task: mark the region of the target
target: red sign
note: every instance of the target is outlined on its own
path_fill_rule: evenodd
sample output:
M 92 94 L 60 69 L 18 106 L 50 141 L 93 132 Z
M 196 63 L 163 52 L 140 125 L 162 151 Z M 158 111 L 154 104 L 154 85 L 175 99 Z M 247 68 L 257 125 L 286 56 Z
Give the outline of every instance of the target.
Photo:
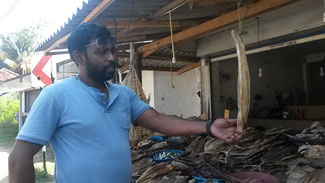
M 35 67 L 32 72 L 35 76 L 47 86 L 51 84 L 52 82 L 51 83 L 51 78 L 42 71 L 42 70 L 50 59 L 51 57 L 51 55 L 47 56 L 48 55 L 44 55 Z

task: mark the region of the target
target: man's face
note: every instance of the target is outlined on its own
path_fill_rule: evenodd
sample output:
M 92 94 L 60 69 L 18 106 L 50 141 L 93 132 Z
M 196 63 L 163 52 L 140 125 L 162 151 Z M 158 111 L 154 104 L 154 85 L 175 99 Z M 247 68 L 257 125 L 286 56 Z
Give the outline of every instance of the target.
M 86 61 L 86 66 L 85 68 L 87 73 L 90 78 L 94 80 L 99 82 L 103 82 L 111 79 L 114 77 L 116 70 L 116 63 L 117 59 L 116 54 L 116 50 L 115 45 L 111 45 L 109 44 L 104 48 L 98 47 L 97 44 L 93 44 L 92 43 L 96 43 L 96 40 L 91 40 L 90 42 L 92 45 L 88 46 L 86 50 L 87 54 L 85 55 Z

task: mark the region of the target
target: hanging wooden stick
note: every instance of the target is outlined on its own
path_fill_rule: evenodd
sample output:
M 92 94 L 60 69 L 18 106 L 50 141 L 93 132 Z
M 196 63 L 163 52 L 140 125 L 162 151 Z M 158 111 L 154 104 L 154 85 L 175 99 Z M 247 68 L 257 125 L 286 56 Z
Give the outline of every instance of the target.
M 236 46 L 238 61 L 238 74 L 237 91 L 238 105 L 237 126 L 237 132 L 242 133 L 243 133 L 245 127 L 247 123 L 248 113 L 249 115 L 250 101 L 250 77 L 248 64 L 245 51 L 245 47 L 239 33 L 234 30 L 233 29 L 231 33 L 235 42 Z

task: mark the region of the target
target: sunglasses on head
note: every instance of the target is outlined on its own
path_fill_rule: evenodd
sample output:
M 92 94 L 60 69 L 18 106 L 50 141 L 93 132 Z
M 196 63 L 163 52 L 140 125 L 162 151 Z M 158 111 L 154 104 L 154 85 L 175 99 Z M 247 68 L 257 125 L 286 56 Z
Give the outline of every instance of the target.
M 88 47 L 92 45 L 96 45 L 98 49 L 103 50 L 110 46 L 111 48 L 115 48 L 116 50 L 117 46 L 115 38 L 111 37 L 108 38 L 104 37 L 98 37 L 95 42 L 91 43 L 87 45 L 84 46 L 87 47 Z

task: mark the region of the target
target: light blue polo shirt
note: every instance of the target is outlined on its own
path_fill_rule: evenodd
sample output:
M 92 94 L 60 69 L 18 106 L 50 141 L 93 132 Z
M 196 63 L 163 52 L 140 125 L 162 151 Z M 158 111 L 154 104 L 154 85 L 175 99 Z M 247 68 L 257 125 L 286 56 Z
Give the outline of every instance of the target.
M 129 132 L 130 124 L 134 122 L 142 113 L 151 107 L 138 98 L 136 94 L 131 90 L 124 86 L 108 83 L 109 93 L 109 99 L 107 103 L 105 94 L 100 92 L 98 89 L 88 86 L 74 76 L 44 88 L 41 93 L 33 105 L 24 125 L 16 139 L 30 142 L 45 145 L 50 141 L 53 147 L 56 156 L 55 163 L 55 181 L 61 183 L 90 183 L 103 182 L 126 183 L 130 182 L 131 174 L 131 160 L 129 142 Z

